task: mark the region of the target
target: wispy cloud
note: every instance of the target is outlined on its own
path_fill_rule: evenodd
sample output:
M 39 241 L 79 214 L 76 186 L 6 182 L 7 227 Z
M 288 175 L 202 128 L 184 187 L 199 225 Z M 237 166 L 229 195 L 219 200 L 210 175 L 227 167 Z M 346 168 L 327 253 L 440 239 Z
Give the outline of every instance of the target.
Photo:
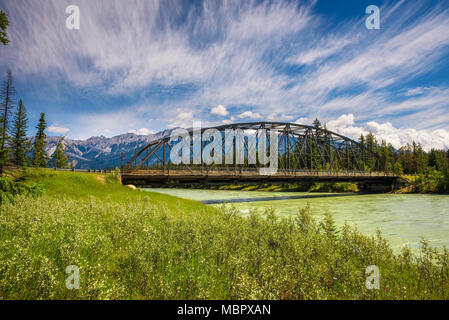
M 330 121 L 351 113 L 361 122 L 364 131 L 368 122 L 389 123 L 395 128 L 406 127 L 431 133 L 449 126 L 449 85 L 439 74 L 431 84 L 422 83 L 422 78 L 429 75 L 437 75 L 441 66 L 449 67 L 441 58 L 449 56 L 449 7 L 428 1 L 418 2 L 403 1 L 381 6 L 382 30 L 365 30 L 363 9 L 357 18 L 351 17 L 329 24 L 333 17 L 326 17 L 315 8 L 315 1 L 204 1 L 191 4 L 178 1 L 94 1 L 80 0 L 81 31 L 70 31 L 65 28 L 65 7 L 72 3 L 66 0 L 26 1 L 16 2 L 0 0 L 1 5 L 9 14 L 11 25 L 8 31 L 12 42 L 2 50 L 1 68 L 11 67 L 20 80 L 33 79 L 41 86 L 54 88 L 55 94 L 62 95 L 58 85 L 63 82 L 72 96 L 81 95 L 88 89 L 100 98 L 105 97 L 116 102 L 104 113 L 94 109 L 80 112 L 70 125 L 74 134 L 81 135 L 116 133 L 150 127 L 148 121 L 152 119 L 151 130 L 167 127 L 190 126 L 193 120 L 200 120 L 204 123 L 220 123 L 264 119 L 275 121 L 291 121 L 302 118 Z M 123 104 L 122 97 L 129 97 L 132 102 Z M 167 91 L 175 93 L 163 95 Z

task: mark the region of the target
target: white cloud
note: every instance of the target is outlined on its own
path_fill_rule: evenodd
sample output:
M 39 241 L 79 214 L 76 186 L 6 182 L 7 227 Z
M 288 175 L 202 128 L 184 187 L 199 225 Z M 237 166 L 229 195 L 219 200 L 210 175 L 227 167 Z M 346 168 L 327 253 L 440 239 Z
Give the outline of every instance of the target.
M 127 132 L 132 133 L 133 133 L 137 135 L 147 135 L 156 133 L 152 130 L 147 128 L 141 128 L 137 130 L 133 129 Z
M 194 119 L 194 114 L 190 111 L 182 111 L 180 108 L 176 109 L 176 114 L 174 118 L 170 120 L 169 125 L 167 125 L 171 128 L 178 127 L 185 128 L 189 128 L 193 127 L 194 121 L 201 121 L 201 119 L 197 118 Z
M 223 125 L 224 124 L 231 124 L 235 122 L 229 119 L 225 119 L 221 121 Z
M 295 118 L 294 117 L 294 116 L 282 113 L 273 113 L 269 115 L 268 115 L 267 119 L 270 121 L 278 122 L 283 121 L 289 121 Z
M 58 126 L 52 125 L 53 126 L 49 126 L 47 129 L 48 132 L 58 134 L 66 134 L 71 130 L 68 128 Z
M 304 125 L 307 125 L 311 123 L 310 119 L 304 117 L 302 117 L 298 119 L 293 123 Z
M 259 119 L 263 117 L 258 113 L 254 113 L 251 111 L 246 111 L 237 116 L 242 119 L 244 118 Z
M 229 113 L 223 105 L 219 105 L 211 109 L 211 114 L 223 116 L 227 116 Z
M 373 121 L 368 122 L 363 126 L 355 126 L 354 114 L 346 114 L 341 116 L 337 120 L 332 120 L 327 123 L 327 128 L 343 135 L 358 139 L 361 133 L 365 135 L 370 132 L 374 134 L 379 141 L 385 140 L 386 142 L 391 143 L 396 149 L 407 144 L 407 143 L 411 144 L 413 141 L 422 145 L 424 149 L 428 151 L 433 148 L 440 149 L 449 149 L 449 131 L 443 129 L 431 130 L 418 130 L 410 128 L 395 128 L 390 122 L 380 123 Z
M 412 96 L 419 95 L 427 91 L 433 89 L 430 87 L 417 87 L 415 88 L 409 89 L 403 94 L 406 96 Z
M 436 130 L 448 127 L 449 88 L 408 88 L 410 81 L 428 72 L 437 72 L 443 57 L 449 53 L 449 9 L 441 5 L 431 6 L 419 1 L 402 1 L 394 5 L 382 7 L 382 23 L 389 27 L 375 33 L 364 29 L 364 18 L 338 22 L 329 29 L 329 21 L 313 7 L 316 1 L 203 1 L 200 11 L 186 4 L 185 19 L 179 20 L 180 9 L 178 1 L 135 1 L 131 7 L 126 1 L 97 1 L 79 0 L 82 19 L 80 32 L 65 30 L 65 3 L 59 0 L 35 1 L 2 1 L 10 19 L 8 33 L 12 41 L 2 52 L 0 68 L 11 67 L 18 80 L 36 78 L 44 84 L 70 83 L 79 92 L 86 88 L 107 96 L 123 94 L 141 96 L 139 91 L 154 86 L 166 89 L 184 85 L 196 88 L 181 97 L 173 95 L 175 101 L 145 104 L 138 114 L 127 114 L 116 109 L 106 114 L 80 115 L 78 123 L 69 125 L 78 135 L 87 136 L 107 131 L 115 134 L 146 126 L 148 117 L 156 118 L 151 127 L 182 126 L 190 127 L 193 118 L 207 120 L 211 114 L 229 117 L 228 110 L 211 111 L 210 107 L 219 102 L 224 106 L 235 105 L 249 106 L 253 111 L 234 116 L 241 118 L 293 120 L 298 117 L 332 119 L 344 113 L 352 113 L 360 120 L 367 121 L 373 118 L 422 130 Z M 304 65 L 298 74 L 284 74 L 287 65 L 293 63 Z M 176 111 L 181 104 L 189 111 Z M 391 84 L 395 91 L 388 89 Z

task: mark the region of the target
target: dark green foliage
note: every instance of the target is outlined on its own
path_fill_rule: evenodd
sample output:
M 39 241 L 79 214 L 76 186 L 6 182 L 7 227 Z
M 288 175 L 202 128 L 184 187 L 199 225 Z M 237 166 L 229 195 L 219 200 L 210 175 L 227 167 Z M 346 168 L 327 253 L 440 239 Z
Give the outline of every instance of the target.
M 12 75 L 10 70 L 8 70 L 6 79 L 3 83 L 0 93 L 0 158 L 0 172 L 4 171 L 3 170 L 3 165 L 7 164 L 9 160 L 9 149 L 7 148 L 9 140 L 9 118 L 14 107 L 14 103 L 13 98 L 15 94 L 15 89 L 12 82 Z
M 32 163 L 36 168 L 43 167 L 47 167 L 49 160 L 49 158 L 45 151 L 46 143 L 47 145 L 45 130 L 46 128 L 45 113 L 41 113 L 40 119 L 38 124 L 36 128 L 38 130 L 35 137 L 34 146 L 34 151 Z
M 44 189 L 42 185 L 38 183 L 31 182 L 25 183 L 21 181 L 15 181 L 9 177 L 0 177 L 0 205 L 10 202 L 14 202 L 17 195 L 21 195 L 33 197 L 37 197 L 43 194 Z
M 17 165 L 21 166 L 28 163 L 28 158 L 27 154 L 30 148 L 30 143 L 27 138 L 26 133 L 28 122 L 25 105 L 24 107 L 22 100 L 20 100 L 18 106 L 15 116 L 13 124 L 13 130 L 11 140 L 11 149 L 13 156 L 13 162 Z
M 432 149 L 429 153 L 425 152 L 420 144 L 414 142 L 395 150 L 392 145 L 384 141 L 379 145 L 372 134 L 368 134 L 366 139 L 362 134 L 358 141 L 370 150 L 376 153 L 380 161 L 380 170 L 385 170 L 400 175 L 412 175 L 418 177 L 412 183 L 413 190 L 416 192 L 442 193 L 449 193 L 449 151 Z
M 189 185 L 187 184 L 182 186 L 183 188 L 217 190 L 231 190 L 254 191 L 293 192 L 359 192 L 358 185 L 354 183 L 343 182 L 339 183 L 299 183 L 270 184 L 266 183 L 260 184 L 233 184 L 219 185 L 207 184 L 201 185 L 195 184 Z M 179 187 L 179 184 L 167 184 L 162 187 L 175 188 Z
M 10 41 L 8 40 L 6 30 L 9 24 L 9 22 L 7 18 L 7 14 L 1 10 L 0 11 L 0 41 L 3 45 L 7 45 Z
M 441 172 L 432 167 L 426 168 L 425 172 L 419 174 L 414 182 L 413 186 L 416 192 L 429 193 L 435 193 L 444 191 L 445 175 Z
M 415 172 L 419 174 L 423 174 L 426 170 L 428 166 L 428 157 L 427 155 L 422 148 L 422 146 L 413 142 L 413 152 L 415 167 Z
M 65 137 L 61 137 L 61 138 L 57 145 L 56 150 L 53 156 L 53 163 L 56 168 L 65 168 L 68 166 L 68 162 L 69 156 L 65 153 L 66 151 L 65 144 L 64 146 L 64 141 Z
M 314 122 L 313 120 L 313 127 L 317 130 L 322 129 L 322 125 L 319 119 L 318 118 L 315 118 Z

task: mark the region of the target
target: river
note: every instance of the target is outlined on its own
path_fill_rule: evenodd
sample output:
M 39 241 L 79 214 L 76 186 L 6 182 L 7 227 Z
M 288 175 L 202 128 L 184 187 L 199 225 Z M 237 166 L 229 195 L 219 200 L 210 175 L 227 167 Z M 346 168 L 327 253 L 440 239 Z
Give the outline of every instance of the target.
M 384 237 L 389 240 L 395 252 L 399 251 L 402 245 L 407 245 L 414 251 L 419 248 L 419 243 L 422 237 L 430 241 L 432 246 L 440 248 L 444 246 L 449 247 L 449 195 L 409 194 L 339 194 L 292 192 L 227 191 L 216 190 L 172 189 L 160 189 L 152 188 L 147 190 L 205 202 L 207 205 L 221 206 L 224 200 L 227 206 L 235 206 L 242 216 L 248 215 L 251 209 L 255 209 L 261 213 L 267 208 L 274 208 L 276 213 L 280 216 L 290 216 L 295 214 L 309 202 L 312 214 L 319 220 L 327 210 L 331 213 L 337 225 L 342 226 L 345 222 L 351 225 L 356 225 L 361 232 L 368 235 L 376 234 L 376 229 L 380 229 Z

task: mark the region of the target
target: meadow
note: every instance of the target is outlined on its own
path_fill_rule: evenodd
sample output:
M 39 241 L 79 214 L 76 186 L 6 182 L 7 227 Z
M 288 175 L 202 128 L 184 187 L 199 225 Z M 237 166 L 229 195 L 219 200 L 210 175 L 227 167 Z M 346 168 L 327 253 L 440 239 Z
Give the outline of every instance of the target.
M 37 195 L 17 194 L 0 206 L 0 299 L 449 299 L 449 251 L 432 249 L 424 239 L 419 254 L 413 256 L 407 246 L 396 256 L 380 233 L 375 237 L 367 237 L 348 225 L 338 229 L 329 213 L 323 221 L 314 221 L 307 208 L 299 208 L 295 218 L 278 218 L 274 209 L 263 212 L 252 212 L 248 218 L 239 217 L 234 209 L 212 208 L 197 202 L 160 194 L 127 189 L 120 184 L 117 175 L 90 174 L 44 170 L 31 170 L 24 176 L 14 178 L 43 191 Z M 80 290 L 67 290 L 65 267 L 75 264 L 80 270 Z M 365 268 L 370 265 L 377 265 L 380 271 L 380 290 L 367 290 Z

